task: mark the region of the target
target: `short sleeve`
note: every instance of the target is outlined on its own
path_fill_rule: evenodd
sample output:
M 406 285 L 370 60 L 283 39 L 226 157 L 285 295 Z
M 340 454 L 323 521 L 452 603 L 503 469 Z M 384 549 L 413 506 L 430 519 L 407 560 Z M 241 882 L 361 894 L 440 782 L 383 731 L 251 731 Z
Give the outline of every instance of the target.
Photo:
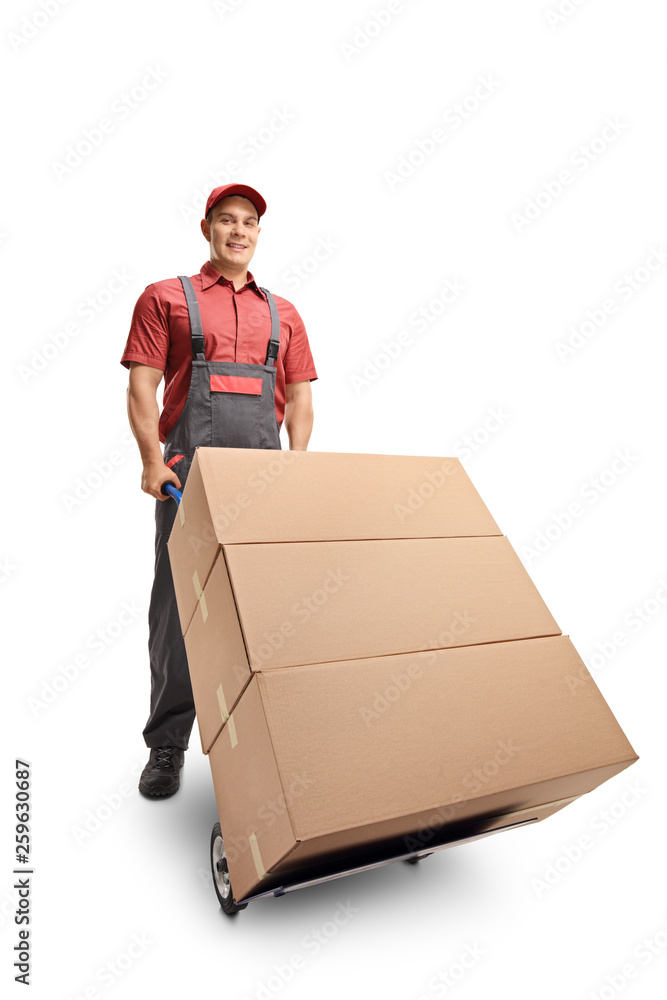
M 144 291 L 135 304 L 129 333 L 120 363 L 128 369 L 133 360 L 165 371 L 170 343 L 169 330 L 164 302 L 161 300 L 155 285 L 151 283 Z
M 285 383 L 289 384 L 307 380 L 312 381 L 318 379 L 304 323 L 301 317 L 295 308 L 291 305 L 291 314 L 290 318 L 291 334 L 284 360 Z

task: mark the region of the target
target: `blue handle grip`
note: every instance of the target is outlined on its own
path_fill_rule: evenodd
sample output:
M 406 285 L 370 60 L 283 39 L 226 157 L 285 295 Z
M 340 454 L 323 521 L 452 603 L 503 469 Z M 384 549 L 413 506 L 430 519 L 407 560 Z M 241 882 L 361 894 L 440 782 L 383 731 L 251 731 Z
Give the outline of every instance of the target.
M 163 494 L 166 494 L 172 497 L 176 500 L 178 505 L 182 499 L 182 493 L 175 487 L 170 483 L 166 483 L 162 485 L 161 490 Z

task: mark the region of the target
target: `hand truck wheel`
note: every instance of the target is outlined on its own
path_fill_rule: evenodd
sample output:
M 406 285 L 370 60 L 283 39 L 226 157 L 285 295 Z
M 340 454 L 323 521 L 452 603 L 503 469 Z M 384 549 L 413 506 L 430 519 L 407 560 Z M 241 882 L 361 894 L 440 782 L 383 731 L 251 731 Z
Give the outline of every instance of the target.
M 247 907 L 248 903 L 235 903 L 233 896 L 220 824 L 218 821 L 213 828 L 211 838 L 211 868 L 215 892 L 223 911 L 228 914 L 233 914 Z

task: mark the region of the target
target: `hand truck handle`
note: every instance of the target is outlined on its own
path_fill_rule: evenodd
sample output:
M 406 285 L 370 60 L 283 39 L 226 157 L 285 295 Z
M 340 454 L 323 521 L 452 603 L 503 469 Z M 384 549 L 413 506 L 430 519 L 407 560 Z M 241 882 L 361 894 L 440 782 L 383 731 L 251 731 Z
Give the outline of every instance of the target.
M 182 499 L 182 494 L 171 482 L 167 482 L 162 485 L 161 490 L 162 493 L 170 496 L 176 500 L 178 506 Z

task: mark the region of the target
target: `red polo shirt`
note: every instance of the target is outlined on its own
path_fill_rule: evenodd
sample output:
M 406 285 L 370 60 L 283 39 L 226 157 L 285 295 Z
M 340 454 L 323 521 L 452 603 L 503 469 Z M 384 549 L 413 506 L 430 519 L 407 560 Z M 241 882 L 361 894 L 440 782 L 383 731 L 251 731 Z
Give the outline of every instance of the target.
M 131 360 L 164 370 L 163 407 L 159 423 L 159 436 L 162 443 L 175 424 L 184 406 L 190 384 L 192 352 L 188 310 L 181 282 L 176 277 L 149 284 L 136 303 L 121 364 L 128 368 Z M 207 261 L 191 279 L 199 305 L 204 336 L 206 360 L 264 364 L 271 330 L 269 305 L 249 271 L 246 285 L 238 290 Z M 275 403 L 278 426 L 283 426 L 286 383 L 318 379 L 303 321 L 292 304 L 280 296 L 274 296 L 280 320 L 280 346 L 277 360 Z

